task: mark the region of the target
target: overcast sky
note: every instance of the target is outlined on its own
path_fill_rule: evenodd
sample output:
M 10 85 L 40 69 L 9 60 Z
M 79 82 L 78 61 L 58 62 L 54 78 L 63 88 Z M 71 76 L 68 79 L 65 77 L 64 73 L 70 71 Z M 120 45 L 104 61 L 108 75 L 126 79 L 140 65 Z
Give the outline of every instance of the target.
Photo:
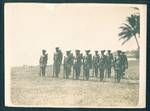
M 84 52 L 85 49 L 89 49 L 93 52 L 95 50 L 110 49 L 114 51 L 118 49 L 124 50 L 128 50 L 137 49 L 136 43 L 134 39 L 129 42 L 123 46 L 121 45 L 121 41 L 119 41 L 118 33 L 120 32 L 119 27 L 126 21 L 126 17 L 138 12 L 130 6 L 112 5 L 88 4 L 56 4 L 40 4 L 42 3 L 35 4 L 31 3 L 25 4 L 16 4 L 5 4 L 5 39 L 9 56 L 10 62 L 12 66 L 16 66 L 25 64 L 28 65 L 37 65 L 42 49 L 46 49 L 49 56 L 48 64 L 52 64 L 53 54 L 54 50 L 57 45 L 62 49 L 62 51 L 80 49 Z

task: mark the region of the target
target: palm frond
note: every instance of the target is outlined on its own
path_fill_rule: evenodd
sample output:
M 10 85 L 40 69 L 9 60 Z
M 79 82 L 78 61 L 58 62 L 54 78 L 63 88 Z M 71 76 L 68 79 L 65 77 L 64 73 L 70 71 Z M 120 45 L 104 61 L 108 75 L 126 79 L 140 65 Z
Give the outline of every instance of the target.
M 125 40 L 122 42 L 122 46 L 123 45 L 132 38 L 135 37 L 136 40 L 136 35 L 138 35 L 136 34 L 140 35 L 140 15 L 132 14 L 131 16 L 127 17 L 127 20 L 126 18 L 127 23 L 123 23 L 121 27 L 119 27 L 121 31 L 118 35 L 119 36 L 119 40 Z M 137 40 L 135 41 L 137 42 L 137 45 L 139 48 L 139 44 Z
M 119 33 L 120 38 L 119 39 L 119 40 L 123 39 L 132 38 L 133 34 L 130 32 L 123 32 Z
M 132 38 L 128 38 L 122 42 L 122 46 L 123 45 Z
M 127 18 L 128 25 L 129 23 L 131 27 L 132 27 L 134 35 L 135 34 L 137 33 L 140 34 L 140 15 L 130 15 L 132 16 L 128 17 Z
M 129 17 L 127 17 L 127 22 L 132 26 L 130 27 L 135 28 L 136 24 L 136 15 L 132 15 Z

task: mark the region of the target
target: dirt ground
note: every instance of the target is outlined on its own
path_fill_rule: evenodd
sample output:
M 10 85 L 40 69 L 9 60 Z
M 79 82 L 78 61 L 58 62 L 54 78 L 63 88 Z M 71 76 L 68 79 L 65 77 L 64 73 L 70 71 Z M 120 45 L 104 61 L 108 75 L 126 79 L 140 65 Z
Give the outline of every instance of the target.
M 72 106 L 77 107 L 82 107 L 89 106 L 87 107 L 115 106 L 119 106 L 123 107 L 130 106 L 135 106 L 138 104 L 139 92 L 139 80 L 138 82 L 139 76 L 139 62 L 137 61 L 130 61 L 129 64 L 129 68 L 127 71 L 126 78 L 122 80 L 119 84 L 114 82 L 114 71 L 112 74 L 112 78 L 110 79 L 105 79 L 104 82 L 101 82 L 97 79 L 96 81 L 92 76 L 89 81 L 82 80 L 82 76 L 80 80 L 72 80 L 72 77 L 68 80 L 63 79 L 62 76 L 59 78 L 52 78 L 52 68 L 50 65 L 47 69 L 47 76 L 45 77 L 39 77 L 38 73 L 39 71 L 38 67 L 20 67 L 12 68 L 11 79 L 11 100 L 14 105 L 36 105 L 57 106 L 63 106 L 68 107 Z M 59 75 L 62 75 L 62 71 L 61 74 Z

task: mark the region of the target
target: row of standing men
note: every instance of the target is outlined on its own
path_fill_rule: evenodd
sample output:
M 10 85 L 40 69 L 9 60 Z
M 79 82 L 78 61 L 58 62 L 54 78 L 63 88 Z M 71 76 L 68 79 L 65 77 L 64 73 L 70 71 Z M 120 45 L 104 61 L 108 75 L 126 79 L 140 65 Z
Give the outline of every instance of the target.
M 128 67 L 128 62 L 127 57 L 123 51 L 119 50 L 116 52 L 116 55 L 113 55 L 110 50 L 107 51 L 107 55 L 105 55 L 105 50 L 101 50 L 101 54 L 100 55 L 98 51 L 95 51 L 95 54 L 92 58 L 92 54 L 90 54 L 90 50 L 85 50 L 86 54 L 84 57 L 83 54 L 79 51 L 81 50 L 76 50 L 75 53 L 75 57 L 71 51 L 66 51 L 66 56 L 64 56 L 64 60 L 63 63 L 62 62 L 63 58 L 63 54 L 59 48 L 60 47 L 56 47 L 56 53 L 55 51 L 54 56 L 53 61 L 54 59 L 53 68 L 53 77 L 59 77 L 61 64 L 62 64 L 63 64 L 63 76 L 66 80 L 67 79 L 70 77 L 72 71 L 73 73 L 73 79 L 80 79 L 81 71 L 82 68 L 83 70 L 83 79 L 88 80 L 89 80 L 90 74 L 90 70 L 92 70 L 93 75 L 96 79 L 97 78 L 99 77 L 100 81 L 103 81 L 105 72 L 106 72 L 108 78 L 111 78 L 111 72 L 112 67 L 113 67 L 115 74 L 115 80 L 118 82 L 120 82 L 121 78 L 123 78 L 125 74 L 125 71 Z

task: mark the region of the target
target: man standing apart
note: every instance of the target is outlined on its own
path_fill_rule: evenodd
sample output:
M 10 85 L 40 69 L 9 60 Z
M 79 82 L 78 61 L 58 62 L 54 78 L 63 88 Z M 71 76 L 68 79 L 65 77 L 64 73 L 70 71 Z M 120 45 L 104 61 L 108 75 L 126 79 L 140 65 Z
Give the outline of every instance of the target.
M 72 58 L 71 51 L 66 51 L 66 57 L 64 57 L 64 74 L 65 72 L 64 78 L 68 79 L 70 74 L 71 74 L 72 60 Z
M 46 50 L 43 49 L 42 52 L 42 56 L 41 56 L 39 61 L 40 65 L 40 76 L 45 76 L 45 72 L 47 64 L 48 56 L 48 54 L 46 54 Z
M 54 59 L 53 57 L 54 62 L 53 67 L 53 76 L 54 78 L 54 74 L 57 78 L 59 76 L 61 63 L 62 63 L 62 56 L 63 56 L 61 51 L 58 46 L 57 48 L 56 46 L 56 53 L 54 53 Z

